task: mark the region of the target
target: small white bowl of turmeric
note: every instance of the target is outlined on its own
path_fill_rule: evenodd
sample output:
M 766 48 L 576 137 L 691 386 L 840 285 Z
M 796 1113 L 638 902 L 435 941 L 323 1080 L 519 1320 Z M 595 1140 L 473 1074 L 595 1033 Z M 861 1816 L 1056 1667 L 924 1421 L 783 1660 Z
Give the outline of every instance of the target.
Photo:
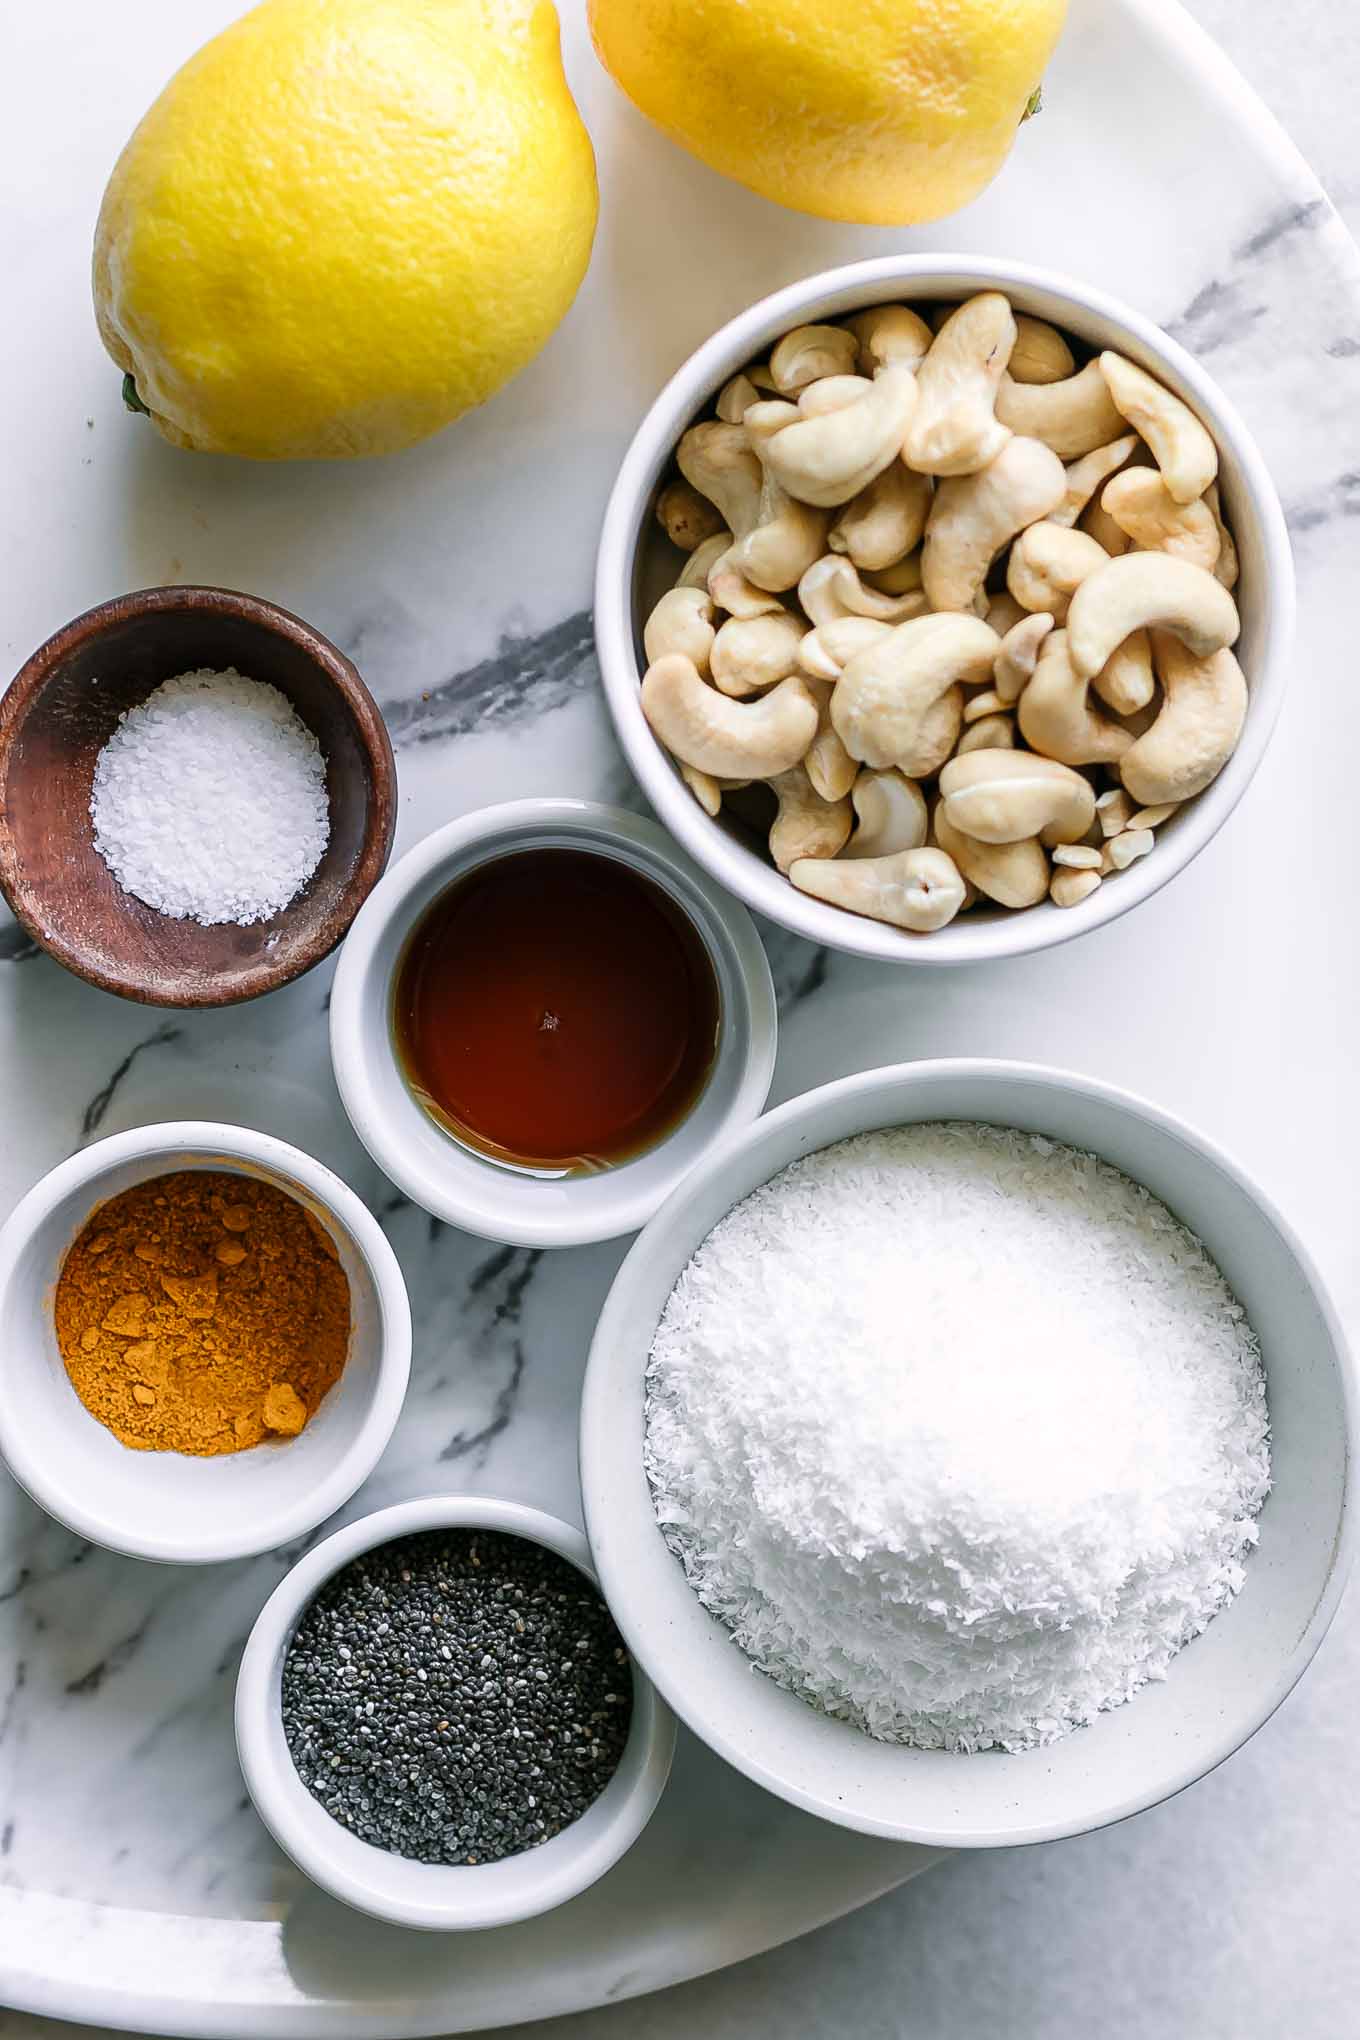
M 0 1233 L 0 1455 L 33 1499 L 81 1536 L 130 1555 L 167 1562 L 210 1563 L 256 1554 L 304 1535 L 345 1503 L 370 1473 L 392 1434 L 408 1381 L 411 1340 L 409 1303 L 399 1265 L 380 1227 L 359 1198 L 325 1167 L 281 1140 L 249 1129 L 206 1122 L 176 1122 L 130 1130 L 98 1143 L 54 1168 L 24 1197 Z

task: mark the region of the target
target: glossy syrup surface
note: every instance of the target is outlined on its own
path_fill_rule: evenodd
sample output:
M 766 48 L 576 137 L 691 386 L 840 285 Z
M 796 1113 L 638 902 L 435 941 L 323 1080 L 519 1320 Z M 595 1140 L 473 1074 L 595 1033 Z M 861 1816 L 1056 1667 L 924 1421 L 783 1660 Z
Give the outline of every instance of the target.
M 455 1138 L 510 1166 L 563 1175 L 618 1164 L 653 1146 L 687 1115 L 709 1078 L 717 1047 L 721 1003 L 713 964 L 696 927 L 662 888 L 619 860 L 594 852 L 546 846 L 497 858 L 457 881 L 433 903 L 413 930 L 395 975 L 393 1029 L 407 1079 L 425 1107 Z

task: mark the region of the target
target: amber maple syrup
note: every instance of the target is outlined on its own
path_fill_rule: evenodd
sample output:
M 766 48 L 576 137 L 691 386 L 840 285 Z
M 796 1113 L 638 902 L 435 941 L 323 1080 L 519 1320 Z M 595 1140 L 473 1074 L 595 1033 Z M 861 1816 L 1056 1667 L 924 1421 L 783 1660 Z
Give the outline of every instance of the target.
M 511 1167 L 560 1176 L 619 1164 L 655 1145 L 687 1115 L 709 1079 L 719 1038 L 720 1000 L 714 965 L 694 924 L 665 890 L 630 866 L 602 853 L 548 846 L 512 853 L 476 868 L 438 897 L 414 929 L 396 971 L 392 1024 L 407 1079 L 427 1110 L 458 1140 Z

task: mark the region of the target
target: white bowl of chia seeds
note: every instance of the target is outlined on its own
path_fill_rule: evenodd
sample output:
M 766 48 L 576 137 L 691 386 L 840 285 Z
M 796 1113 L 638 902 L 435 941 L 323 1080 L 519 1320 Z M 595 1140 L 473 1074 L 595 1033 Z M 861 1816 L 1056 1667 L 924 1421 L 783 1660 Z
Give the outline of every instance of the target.
M 1148 1102 L 1076 1074 L 1013 1063 L 947 1060 L 864 1072 L 791 1100 L 709 1154 L 642 1232 L 620 1270 L 596 1327 L 583 1396 L 580 1477 L 597 1571 L 627 1645 L 689 1727 L 722 1757 L 779 1797 L 842 1826 L 921 1845 L 980 1848 L 1053 1840 L 1103 1826 L 1161 1801 L 1209 1772 L 1260 1728 L 1305 1670 L 1339 1603 L 1357 1533 L 1351 1470 L 1360 1441 L 1346 1337 L 1306 1250 L 1252 1179 L 1201 1135 Z M 1187 1470 L 1182 1486 L 1156 1472 L 1162 1458 Z
M 235 1712 L 238 1753 L 250 1797 L 275 1839 L 303 1872 L 340 1900 L 383 1920 L 434 1932 L 486 1929 L 533 1917 L 577 1895 L 607 1872 L 642 1833 L 665 1787 L 674 1751 L 675 1717 L 626 1652 L 598 1586 L 585 1536 L 558 1518 L 518 1504 L 475 1496 L 434 1495 L 377 1511 L 334 1534 L 295 1565 L 259 1613 L 240 1665 Z

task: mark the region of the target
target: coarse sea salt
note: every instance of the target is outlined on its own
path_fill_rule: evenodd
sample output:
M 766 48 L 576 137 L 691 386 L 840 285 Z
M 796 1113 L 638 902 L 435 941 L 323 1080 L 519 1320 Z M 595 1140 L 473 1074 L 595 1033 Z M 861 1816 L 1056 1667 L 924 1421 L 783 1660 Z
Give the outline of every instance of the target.
M 656 1332 L 647 1374 L 645 1461 L 657 1517 L 692 1586 L 762 1670 L 818 1707 L 882 1739 L 949 1751 L 1017 1750 L 1051 1742 L 1155 1680 L 1240 1588 L 1269 1482 L 1268 1415 L 1259 1347 L 1244 1312 L 1199 1241 L 1151 1194 L 1097 1158 L 1035 1135 L 950 1122 L 864 1135 L 805 1157 L 746 1198 L 716 1226 L 680 1276 Z
M 121 887 L 167 916 L 213 925 L 226 922 L 247 925 L 271 918 L 296 896 L 318 866 L 330 836 L 324 761 L 318 742 L 279 689 L 228 670 L 196 669 L 166 681 L 124 715 L 96 761 L 90 805 L 96 847 Z

